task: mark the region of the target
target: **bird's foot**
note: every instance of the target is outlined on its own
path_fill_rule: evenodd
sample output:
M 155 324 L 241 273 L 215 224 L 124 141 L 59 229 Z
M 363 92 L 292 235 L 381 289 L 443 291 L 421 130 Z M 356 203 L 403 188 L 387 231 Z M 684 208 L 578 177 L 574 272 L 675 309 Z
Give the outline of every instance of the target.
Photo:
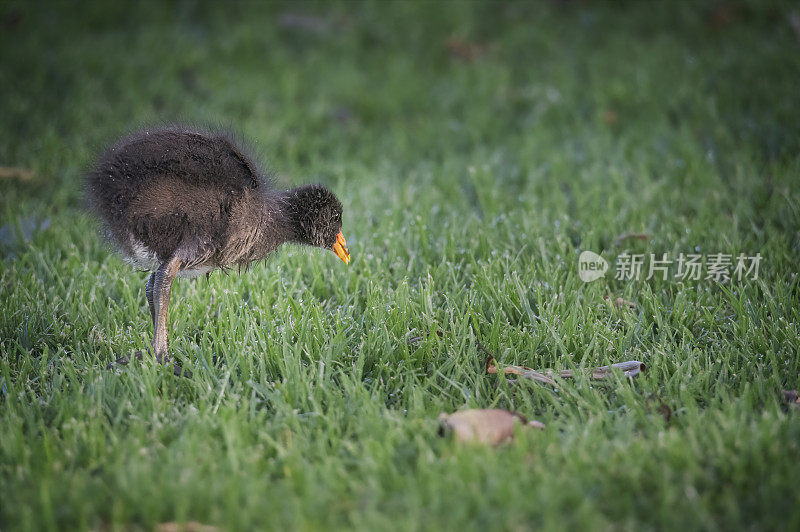
M 192 372 L 187 369 L 183 369 L 175 359 L 172 363 L 173 368 L 173 372 L 175 376 L 181 377 L 192 378 Z M 157 355 L 156 359 L 159 364 L 166 365 L 170 365 L 170 357 L 167 355 Z
M 132 359 L 142 361 L 144 358 L 144 352 L 140 351 L 135 351 L 131 357 L 123 356 L 108 364 L 106 369 L 114 369 L 115 365 L 122 366 L 127 366 Z M 192 378 L 192 373 L 190 370 L 182 368 L 177 361 L 172 361 L 173 371 L 174 375 L 181 377 Z M 167 355 L 157 355 L 155 358 L 158 363 L 162 365 L 168 365 L 170 362 L 170 357 Z M 149 355 L 149 350 L 146 351 Z
M 107 370 L 113 369 L 115 365 L 127 366 L 130 362 L 131 358 L 127 356 L 123 356 L 118 358 L 113 362 L 109 363 L 106 368 Z M 142 351 L 134 351 L 132 358 L 136 360 L 143 360 L 143 355 Z

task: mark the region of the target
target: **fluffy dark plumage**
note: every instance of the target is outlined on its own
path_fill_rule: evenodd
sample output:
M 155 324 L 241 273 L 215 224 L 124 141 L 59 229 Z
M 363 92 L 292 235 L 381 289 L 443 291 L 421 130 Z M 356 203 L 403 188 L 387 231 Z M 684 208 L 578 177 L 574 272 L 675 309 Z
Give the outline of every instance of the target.
M 331 249 L 341 228 L 341 204 L 331 192 L 321 185 L 310 185 L 287 191 L 276 191 L 255 164 L 228 135 L 178 127 L 146 130 L 126 138 L 106 151 L 87 177 L 87 203 L 105 223 L 109 234 L 124 256 L 140 267 L 153 270 L 157 263 L 167 262 L 180 248 L 184 261 L 183 270 L 188 271 L 201 267 L 208 269 L 244 264 L 264 258 L 286 241 Z

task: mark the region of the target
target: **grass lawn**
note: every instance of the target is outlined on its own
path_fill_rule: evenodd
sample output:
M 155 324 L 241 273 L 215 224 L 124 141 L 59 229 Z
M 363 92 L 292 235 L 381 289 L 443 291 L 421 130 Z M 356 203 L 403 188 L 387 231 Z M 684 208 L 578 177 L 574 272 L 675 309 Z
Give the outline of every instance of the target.
M 0 165 L 30 170 L 0 179 L 0 529 L 151 529 L 160 523 L 192 521 L 232 529 L 699 529 L 797 529 L 800 525 L 800 409 L 784 404 L 781 391 L 800 388 L 800 10 L 787 4 L 628 4 L 624 10 L 600 2 L 288 4 L 10 3 L 0 5 Z M 248 271 L 175 282 L 171 307 L 170 350 L 194 375 L 183 379 L 149 360 L 112 371 L 105 364 L 148 345 L 152 332 L 144 291 L 145 277 L 108 250 L 81 204 L 82 175 L 101 148 L 137 126 L 178 120 L 233 126 L 247 137 L 283 186 L 316 181 L 329 185 L 344 202 L 344 231 L 354 260 L 347 267 L 331 253 L 290 247 Z M 437 415 L 469 408 L 508 408 L 546 424 L 545 431 L 519 430 L 513 442 L 493 449 L 438 437 Z M 634 380 L 580 378 L 551 385 L 487 374 L 481 342 L 500 365 L 579 370 L 636 358 L 648 369 Z M 679 254 L 762 255 L 757 280 L 676 279 Z M 676 262 L 663 278 L 626 280 L 614 278 L 622 254 L 666 255 Z M 611 265 L 605 277 L 587 284 L 579 278 L 578 255 L 587 249 L 601 254 Z M 618 296 L 636 304 L 632 309 L 611 304 Z M 644 233 L 647 237 L 616 240 L 625 233 Z

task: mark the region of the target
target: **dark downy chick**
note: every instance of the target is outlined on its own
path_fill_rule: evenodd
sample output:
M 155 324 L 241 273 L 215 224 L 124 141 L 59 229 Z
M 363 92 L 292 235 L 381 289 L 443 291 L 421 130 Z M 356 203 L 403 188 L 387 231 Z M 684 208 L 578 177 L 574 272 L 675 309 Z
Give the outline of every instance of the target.
M 176 276 L 192 277 L 215 269 L 246 265 L 266 257 L 284 243 L 294 243 L 330 249 L 346 263 L 351 259 L 342 232 L 342 205 L 333 193 L 320 184 L 308 185 L 285 191 L 275 190 L 253 162 L 228 135 L 175 126 L 167 128 L 143 131 L 126 138 L 107 150 L 86 177 L 87 204 L 104 223 L 109 237 L 126 260 L 138 267 L 152 272 L 146 284 L 146 294 L 155 331 L 151 346 L 158 361 L 166 360 L 168 307 L 172 282 Z

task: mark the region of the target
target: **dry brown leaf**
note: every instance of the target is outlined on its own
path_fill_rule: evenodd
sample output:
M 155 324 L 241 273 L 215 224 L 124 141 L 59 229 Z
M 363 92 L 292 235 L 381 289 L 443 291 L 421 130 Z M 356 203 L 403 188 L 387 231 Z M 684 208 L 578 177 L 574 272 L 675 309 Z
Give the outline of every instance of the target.
M 216 532 L 220 530 L 218 527 L 193 521 L 189 521 L 184 523 L 174 522 L 167 522 L 156 525 L 155 530 L 157 532 Z
M 473 409 L 449 414 L 441 413 L 438 419 L 441 427 L 440 434 L 453 433 L 459 442 L 474 442 L 496 446 L 502 443 L 513 439 L 515 425 L 522 424 L 531 428 L 545 429 L 545 425 L 537 421 L 528 422 L 523 416 L 515 412 L 499 409 Z
M 34 180 L 34 174 L 31 170 L 24 168 L 18 167 L 14 167 L 0 166 L 0 179 L 18 179 L 21 181 L 29 182 Z
M 782 394 L 784 402 L 790 406 L 796 408 L 800 408 L 800 397 L 797 390 L 782 390 Z

